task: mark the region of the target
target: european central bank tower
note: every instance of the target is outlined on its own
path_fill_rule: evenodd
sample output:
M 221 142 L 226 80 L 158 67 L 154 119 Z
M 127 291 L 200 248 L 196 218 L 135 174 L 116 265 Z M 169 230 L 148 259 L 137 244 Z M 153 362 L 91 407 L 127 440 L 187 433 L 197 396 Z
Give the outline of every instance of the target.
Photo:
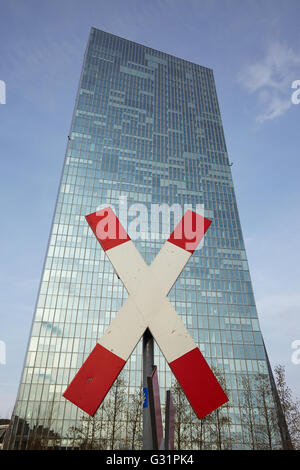
M 212 220 L 202 248 L 194 253 L 169 294 L 169 298 L 209 364 L 216 372 L 228 395 L 230 401 L 203 420 L 198 420 L 187 402 L 176 410 L 183 415 L 185 426 L 175 428 L 175 446 L 185 449 L 234 449 L 285 448 L 285 434 L 275 387 L 260 329 L 252 288 L 212 70 L 105 32 L 92 27 L 84 59 L 50 236 L 24 368 L 5 449 L 140 449 L 142 437 L 141 418 L 142 347 L 140 341 L 123 370 L 121 378 L 109 393 L 93 418 L 65 399 L 63 393 L 129 295 L 84 218 L 101 207 L 112 205 L 119 216 L 127 216 L 129 234 L 147 263 L 151 263 L 170 234 L 174 222 L 172 207 L 203 207 L 203 215 Z M 158 367 L 162 406 L 166 390 L 171 387 L 174 379 L 171 371 L 159 349 L 155 346 L 155 363 Z M 160 216 L 154 228 L 150 218 L 155 209 Z

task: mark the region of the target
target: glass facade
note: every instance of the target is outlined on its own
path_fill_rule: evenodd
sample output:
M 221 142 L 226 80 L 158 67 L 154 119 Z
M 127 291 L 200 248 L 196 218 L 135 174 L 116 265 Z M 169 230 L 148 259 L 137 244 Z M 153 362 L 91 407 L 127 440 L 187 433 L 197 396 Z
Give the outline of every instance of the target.
M 54 217 L 27 354 L 6 448 L 31 448 L 40 447 L 79 448 L 72 430 L 84 422 L 86 414 L 62 397 L 63 392 L 124 302 L 127 293 L 86 222 L 84 216 L 93 212 L 100 206 L 111 204 L 118 210 L 121 201 L 128 206 L 128 230 L 147 263 L 151 263 L 172 228 L 163 220 L 156 229 L 161 236 L 145 238 L 138 222 L 146 210 L 150 215 L 154 204 L 179 205 L 203 205 L 205 216 L 212 219 L 203 248 L 195 252 L 168 296 L 209 363 L 225 378 L 230 400 L 229 405 L 220 411 L 229 419 L 225 432 L 231 448 L 252 448 L 267 427 L 262 423 L 256 378 L 258 373 L 264 377 L 266 388 L 270 387 L 270 377 L 252 289 L 212 70 L 92 28 L 84 60 Z M 126 405 L 141 384 L 141 346 L 140 342 L 125 368 L 122 396 Z M 172 381 L 171 371 L 157 348 L 155 354 L 163 400 L 165 390 Z M 114 448 L 130 448 L 130 425 L 124 416 L 124 424 L 113 444 Z M 245 385 L 247 381 L 253 402 L 251 426 L 245 417 Z M 273 447 L 282 448 L 280 429 L 275 422 L 272 433 Z M 99 438 L 105 441 L 108 430 L 103 412 L 100 408 L 96 415 L 104 426 Z M 276 404 L 270 394 L 267 399 L 267 408 L 271 413 Z M 205 448 L 216 448 L 212 436 L 206 439 Z M 111 449 L 112 440 L 105 445 Z

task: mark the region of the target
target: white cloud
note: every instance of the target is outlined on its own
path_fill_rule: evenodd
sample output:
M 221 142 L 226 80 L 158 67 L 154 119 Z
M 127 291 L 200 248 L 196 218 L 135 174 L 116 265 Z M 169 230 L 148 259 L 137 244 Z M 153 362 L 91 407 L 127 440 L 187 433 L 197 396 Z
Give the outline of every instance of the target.
M 258 123 L 262 123 L 267 120 L 271 120 L 284 114 L 292 105 L 291 98 L 291 83 L 300 76 L 300 54 L 295 52 L 291 47 L 281 43 L 274 43 L 268 49 L 265 57 L 247 66 L 242 72 L 239 78 L 241 83 L 248 92 L 257 95 L 261 110 L 256 119 Z

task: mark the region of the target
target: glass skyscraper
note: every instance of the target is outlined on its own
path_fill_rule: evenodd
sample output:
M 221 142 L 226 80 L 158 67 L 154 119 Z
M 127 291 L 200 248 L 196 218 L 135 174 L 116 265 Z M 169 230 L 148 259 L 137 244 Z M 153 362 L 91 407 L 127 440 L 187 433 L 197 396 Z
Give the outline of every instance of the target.
M 203 205 L 205 216 L 212 220 L 202 249 L 195 252 L 168 296 L 208 362 L 226 382 L 230 403 L 219 410 L 226 424 L 222 430 L 224 441 L 221 447 L 216 440 L 212 422 L 206 421 L 207 431 L 201 445 L 193 438 L 187 446 L 191 448 L 222 448 L 247 449 L 263 447 L 265 441 L 275 448 L 284 448 L 284 433 L 278 417 L 278 405 L 258 320 L 241 229 L 212 70 L 93 28 L 87 46 L 68 142 L 63 171 L 27 354 L 6 448 L 80 448 L 80 431 L 85 443 L 97 429 L 98 448 L 139 448 L 140 427 L 132 446 L 132 426 L 126 410 L 141 385 L 142 375 L 141 348 L 140 342 L 126 365 L 120 394 L 125 408 L 118 419 L 118 430 L 111 441 L 109 410 L 100 408 L 93 419 L 62 397 L 68 385 L 126 299 L 127 293 L 86 222 L 84 216 L 110 204 L 128 216 L 128 230 L 147 263 L 151 263 L 172 229 L 163 217 L 155 232 L 151 234 L 150 217 L 148 239 L 137 222 L 146 211 L 150 215 L 154 205 L 164 210 L 177 203 L 178 207 Z M 157 348 L 155 354 L 162 394 L 172 381 L 172 373 Z M 106 406 L 114 406 L 109 394 Z

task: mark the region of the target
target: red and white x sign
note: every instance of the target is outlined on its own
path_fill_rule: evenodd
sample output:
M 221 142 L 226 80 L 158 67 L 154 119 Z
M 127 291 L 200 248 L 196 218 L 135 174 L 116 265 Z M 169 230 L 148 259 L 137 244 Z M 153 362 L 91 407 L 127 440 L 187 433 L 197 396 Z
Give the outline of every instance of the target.
M 112 209 L 109 207 L 85 217 L 130 295 L 68 387 L 63 396 L 89 414 L 93 416 L 147 328 L 148 327 L 198 417 L 202 418 L 226 402 L 228 398 L 169 300 L 167 295 L 210 225 L 211 221 L 191 211 L 187 211 L 150 266 L 147 265 L 116 216 Z

